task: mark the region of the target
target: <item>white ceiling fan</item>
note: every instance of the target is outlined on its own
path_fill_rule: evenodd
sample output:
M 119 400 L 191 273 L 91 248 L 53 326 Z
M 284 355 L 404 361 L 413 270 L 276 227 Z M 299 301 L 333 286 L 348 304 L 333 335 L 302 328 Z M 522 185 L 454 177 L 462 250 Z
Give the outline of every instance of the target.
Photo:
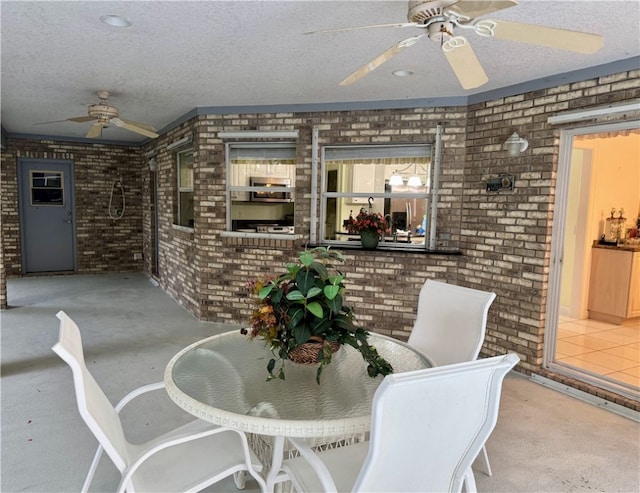
M 48 124 L 69 121 L 81 123 L 91 121 L 95 122 L 90 127 L 86 135 L 87 138 L 95 138 L 101 136 L 103 128 L 107 128 L 112 123 L 116 126 L 145 136 L 151 138 L 156 138 L 159 136 L 153 126 L 147 124 L 119 118 L 119 109 L 108 104 L 109 91 L 103 90 L 95 92 L 100 100 L 99 102 L 88 106 L 88 115 L 68 118 L 63 120 L 37 123 L 40 124 Z
M 518 5 L 515 0 L 419 0 L 408 2 L 408 23 L 385 24 L 313 31 L 305 34 L 312 34 L 386 27 L 411 27 L 421 29 L 425 32 L 405 39 L 397 43 L 354 72 L 339 84 L 347 85 L 355 82 L 366 75 L 403 50 L 413 45 L 425 36 L 432 41 L 439 43 L 444 55 L 464 89 L 473 89 L 486 83 L 488 79 L 468 40 L 464 36 L 454 35 L 454 30 L 469 30 L 480 36 L 492 37 L 561 49 L 582 53 L 594 53 L 602 47 L 603 43 L 602 35 L 522 23 L 498 20 L 476 19 L 481 16 Z

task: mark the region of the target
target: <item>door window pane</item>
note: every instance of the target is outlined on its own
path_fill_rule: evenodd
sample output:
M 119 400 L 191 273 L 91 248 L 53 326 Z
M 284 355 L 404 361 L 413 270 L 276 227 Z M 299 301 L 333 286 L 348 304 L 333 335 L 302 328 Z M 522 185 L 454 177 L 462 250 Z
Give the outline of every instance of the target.
M 64 206 L 63 179 L 63 173 L 54 171 L 30 171 L 31 197 L 31 205 Z

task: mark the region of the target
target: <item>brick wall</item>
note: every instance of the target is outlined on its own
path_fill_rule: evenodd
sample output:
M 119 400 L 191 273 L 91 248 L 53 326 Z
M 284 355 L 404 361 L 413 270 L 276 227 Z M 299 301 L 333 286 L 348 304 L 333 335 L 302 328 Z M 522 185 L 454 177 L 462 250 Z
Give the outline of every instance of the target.
M 40 140 L 10 139 L 1 159 L 2 227 L 3 266 L 6 276 L 21 276 L 22 264 L 18 202 L 17 163 L 19 158 L 72 160 L 74 164 L 77 252 L 77 273 L 94 273 L 143 270 L 142 260 L 134 260 L 133 253 L 142 253 L 142 195 L 141 152 L 139 148 L 99 144 L 91 145 Z M 120 220 L 109 218 L 109 200 L 113 181 L 121 178 L 125 189 L 125 214 Z M 120 203 L 119 190 L 115 190 L 113 204 Z
M 485 343 L 481 354 L 488 356 L 515 350 L 521 356 L 520 371 L 538 373 L 634 409 L 640 409 L 640 403 L 550 372 L 542 368 L 545 331 L 553 214 L 561 126 L 549 126 L 547 119 L 556 113 L 640 98 L 640 71 L 632 71 L 485 102 L 468 106 L 467 149 L 460 246 L 464 254 L 460 263 L 459 278 L 472 287 L 492 286 L 498 297 L 490 309 Z M 515 176 L 515 190 L 511 193 L 487 193 L 483 186 L 484 179 L 505 174 Z M 516 158 L 508 157 L 502 143 L 515 131 L 529 140 L 529 149 Z M 579 126 L 586 126 L 591 122 L 583 122 Z
M 250 309 L 245 290 L 246 280 L 257 276 L 279 272 L 309 241 L 312 146 L 312 128 L 318 127 L 320 144 L 434 142 L 437 122 L 445 122 L 443 161 L 449 163 L 441 181 L 443 209 L 439 217 L 441 246 L 456 247 L 459 239 L 459 223 L 462 201 L 462 183 L 465 158 L 466 108 L 419 108 L 404 110 L 202 116 L 149 144 L 144 151 L 157 151 L 160 208 L 159 249 L 160 270 L 158 279 L 163 288 L 195 315 L 203 319 L 240 324 L 248 318 Z M 224 142 L 216 136 L 219 131 L 252 130 L 298 130 L 295 223 L 300 240 L 237 239 L 222 236 L 226 223 Z M 368 252 L 358 251 L 347 252 L 347 302 L 354 306 L 359 322 L 374 331 L 406 339 L 413 325 L 419 289 L 427 278 L 439 278 L 456 283 L 458 256 L 428 255 L 405 252 Z M 195 228 L 191 234 L 172 226 L 176 195 L 175 154 L 166 150 L 166 145 L 191 132 L 194 136 Z M 144 224 L 150 224 L 152 220 L 144 218 Z

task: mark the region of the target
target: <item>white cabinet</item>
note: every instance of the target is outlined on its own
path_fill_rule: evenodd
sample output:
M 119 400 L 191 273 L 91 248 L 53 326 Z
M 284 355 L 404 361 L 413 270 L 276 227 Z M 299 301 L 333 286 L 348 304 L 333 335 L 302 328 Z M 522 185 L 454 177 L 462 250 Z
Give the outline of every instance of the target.
M 250 184 L 249 170 L 250 166 L 249 164 L 235 164 L 230 167 L 231 171 L 231 179 L 230 184 L 233 186 L 249 186 Z M 250 192 L 231 191 L 231 199 L 235 201 L 250 201 Z
M 640 252 L 621 248 L 593 247 L 592 252 L 592 260 L 588 302 L 589 318 L 615 324 L 620 324 L 630 318 L 640 317 Z
M 352 185 L 351 190 L 355 193 L 383 193 L 385 184 L 384 169 L 384 165 L 370 164 L 354 164 L 352 167 Z M 368 204 L 368 197 L 355 197 L 351 199 L 351 203 L 366 205 Z

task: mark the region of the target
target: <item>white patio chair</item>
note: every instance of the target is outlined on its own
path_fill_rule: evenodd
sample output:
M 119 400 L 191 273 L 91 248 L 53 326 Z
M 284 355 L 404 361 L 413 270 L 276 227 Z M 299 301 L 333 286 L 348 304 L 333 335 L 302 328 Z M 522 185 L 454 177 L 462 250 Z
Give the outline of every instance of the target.
M 390 375 L 383 380 L 374 397 L 372 409 L 371 441 L 315 453 L 301 438 L 289 439 L 300 452 L 300 457 L 284 461 L 282 480 L 290 480 L 297 492 L 417 492 L 460 492 L 464 483 L 468 493 L 477 490 L 470 466 L 496 425 L 502 384 L 505 374 L 520 360 L 514 353 L 470 362 Z
M 258 472 L 263 467 L 248 447 L 246 436 L 241 432 L 215 426 L 201 420 L 195 420 L 141 445 L 129 443 L 126 439 L 119 414 L 123 407 L 134 398 L 150 391 L 164 388 L 163 382 L 143 386 L 127 394 L 114 408 L 87 368 L 84 360 L 81 336 L 77 324 L 62 311 L 56 315 L 60 320 L 60 330 L 59 341 L 52 348 L 72 369 L 78 408 L 81 416 L 98 441 L 99 445 L 81 491 L 87 492 L 104 449 L 122 475 L 117 492 L 169 492 L 198 491 L 233 474 L 240 489 L 244 487 L 244 471 L 249 472 L 256 480 L 262 490 L 266 490 L 266 486 Z
M 497 294 L 493 293 L 427 279 L 420 291 L 416 320 L 408 341 L 411 346 L 427 355 L 438 366 L 475 360 L 480 352 L 485 336 L 488 311 Z M 484 446 L 479 457 L 485 473 L 490 477 L 492 473 L 486 449 Z

